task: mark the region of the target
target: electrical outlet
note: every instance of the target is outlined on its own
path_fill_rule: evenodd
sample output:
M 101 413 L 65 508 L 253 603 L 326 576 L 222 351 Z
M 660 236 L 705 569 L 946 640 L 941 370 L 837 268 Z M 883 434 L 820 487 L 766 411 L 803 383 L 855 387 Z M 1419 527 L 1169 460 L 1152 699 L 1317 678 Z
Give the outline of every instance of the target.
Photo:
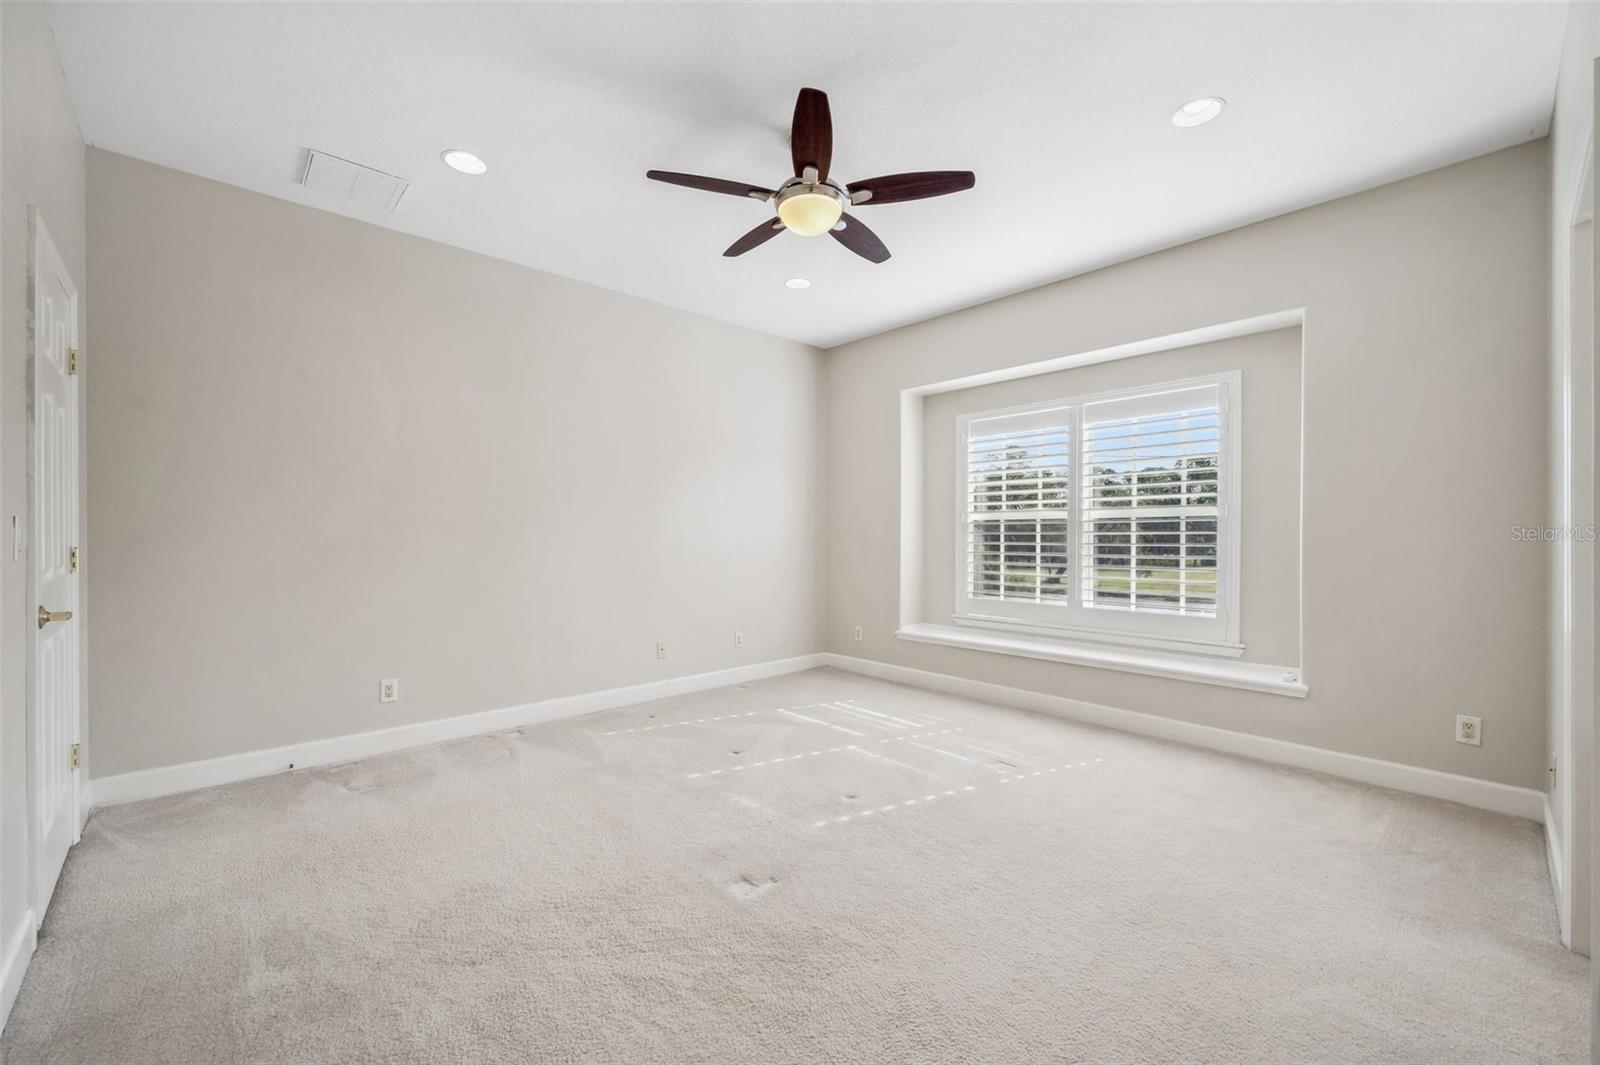
M 861 625 L 855 625 L 853 632 L 853 637 L 856 642 L 861 642 L 863 639 L 863 630 Z
M 398 679 L 385 679 L 380 682 L 380 703 L 398 702 L 400 697 Z
M 656 645 L 656 657 L 658 660 L 665 659 L 667 654 L 666 643 L 663 641 L 658 641 Z
M 1481 745 L 1482 722 L 1481 718 L 1472 716 L 1458 715 L 1456 719 L 1455 734 L 1455 742 L 1477 746 Z
M 744 645 L 744 637 L 742 632 L 735 632 L 734 637 L 734 644 L 736 648 L 742 648 Z

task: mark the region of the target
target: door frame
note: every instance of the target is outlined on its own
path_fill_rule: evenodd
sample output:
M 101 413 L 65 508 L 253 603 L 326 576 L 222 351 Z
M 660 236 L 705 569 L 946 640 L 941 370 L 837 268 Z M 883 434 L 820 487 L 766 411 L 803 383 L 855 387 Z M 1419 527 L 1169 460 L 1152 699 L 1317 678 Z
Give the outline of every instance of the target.
M 1594 222 L 1592 120 L 1585 122 L 1581 142 L 1585 147 L 1573 166 L 1573 201 L 1555 206 L 1558 223 L 1554 232 L 1551 331 L 1557 361 L 1553 371 L 1555 460 L 1551 502 L 1558 531 L 1552 562 L 1550 703 L 1554 709 L 1549 747 L 1554 759 L 1547 782 L 1545 814 L 1548 856 L 1562 943 L 1579 954 L 1590 955 L 1595 934 L 1594 834 L 1600 827 L 1595 818 L 1596 667 L 1597 595 L 1596 545 L 1583 534 L 1596 520 L 1597 429 L 1596 420 L 1596 341 L 1591 324 L 1588 350 L 1579 352 L 1575 343 L 1578 231 Z
M 1600 928 L 1600 854 L 1600 771 L 1600 632 L 1595 632 L 1587 649 L 1591 683 L 1591 728 L 1589 749 L 1573 752 L 1589 781 L 1590 818 L 1589 895 L 1581 902 L 1588 907 L 1592 939 Z M 1572 219 L 1582 218 L 1586 209 L 1591 226 L 1591 344 L 1600 362 L 1600 239 L 1594 239 L 1597 230 L 1594 224 L 1596 192 L 1594 171 L 1596 116 L 1600 111 L 1600 57 L 1590 63 L 1591 76 L 1588 120 L 1584 134 L 1584 157 Z M 1590 1061 L 1600 1065 L 1600 964 L 1590 963 Z M 1600 413 L 1600 372 L 1596 373 L 1588 400 L 1591 417 Z M 1591 595 L 1600 602 L 1600 564 L 1592 575 Z M 1592 455 L 1597 463 L 1594 472 L 1600 472 L 1600 442 L 1591 437 Z
M 37 281 L 44 266 L 58 273 L 71 294 L 70 346 L 78 350 L 78 372 L 72 384 L 76 420 L 77 492 L 78 496 L 76 540 L 81 552 L 85 486 L 83 451 L 83 352 L 80 332 L 81 298 L 79 286 L 68 270 L 37 206 L 28 206 L 29 241 L 26 404 L 27 408 L 27 509 L 19 560 L 15 530 L 13 534 L 13 559 L 26 566 L 25 685 L 27 764 L 28 881 L 35 922 L 42 921 L 55 885 L 43 883 L 39 830 L 40 809 L 38 753 L 33 740 L 38 731 L 37 677 L 38 627 L 31 622 L 38 603 L 38 569 L 34 546 L 39 542 L 39 514 L 36 469 L 38 449 L 37 390 L 39 351 L 40 288 Z M 73 808 L 70 812 L 73 844 L 78 843 L 89 809 L 87 758 L 84 723 L 86 700 L 86 648 L 83 604 L 84 570 L 80 562 L 75 611 L 78 624 L 73 631 L 78 653 L 78 701 L 71 725 L 71 742 L 80 744 L 80 767 L 71 793 Z

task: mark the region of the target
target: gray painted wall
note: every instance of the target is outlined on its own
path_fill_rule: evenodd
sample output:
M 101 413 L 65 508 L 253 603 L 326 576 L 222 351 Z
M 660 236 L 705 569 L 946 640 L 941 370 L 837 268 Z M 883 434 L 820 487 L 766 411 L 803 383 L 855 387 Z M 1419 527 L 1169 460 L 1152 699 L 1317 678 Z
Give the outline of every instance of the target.
M 89 152 L 91 284 L 104 291 L 90 323 L 89 480 L 94 592 L 91 729 L 98 777 L 804 654 L 819 649 L 822 356 L 804 346 L 109 153 Z M 380 679 L 400 678 L 402 701 L 379 704 Z
M 830 650 L 1532 788 L 1544 786 L 1546 551 L 1514 540 L 1511 527 L 1546 521 L 1546 363 L 1550 241 L 1548 147 L 1542 140 L 835 349 L 828 355 Z M 1299 307 L 1304 308 L 1305 461 L 1304 674 L 1312 694 L 1301 700 L 898 640 L 899 391 L 903 388 Z M 1455 715 L 1483 716 L 1484 743 L 1472 748 L 1452 741 Z
M 812 350 L 108 154 L 91 152 L 92 376 L 89 409 L 95 597 L 92 736 L 105 775 L 813 651 L 825 571 L 831 649 L 1529 787 L 1543 786 L 1545 552 L 1510 535 L 1544 519 L 1548 168 L 1542 141 L 837 349 L 828 355 L 825 403 Z M 1305 306 L 1305 672 L 1313 694 L 1302 701 L 896 641 L 899 388 L 1299 306 Z M 1483 748 L 1451 742 L 1455 713 L 1485 718 Z M 1422 476 L 1408 468 L 1449 432 L 1455 453 Z M 817 451 L 826 437 L 830 506 L 816 507 Z M 404 701 L 380 707 L 376 682 L 400 676 Z M 827 510 L 829 566 L 812 531 Z M 644 527 L 613 486 L 642 502 Z

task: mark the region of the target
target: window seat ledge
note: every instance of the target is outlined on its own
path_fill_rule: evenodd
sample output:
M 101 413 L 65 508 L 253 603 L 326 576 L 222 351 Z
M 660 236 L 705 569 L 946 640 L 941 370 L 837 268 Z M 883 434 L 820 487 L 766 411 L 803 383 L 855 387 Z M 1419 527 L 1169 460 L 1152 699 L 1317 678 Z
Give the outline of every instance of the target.
M 918 623 L 896 629 L 896 636 L 903 640 L 940 645 L 1249 690 L 1303 699 L 1309 691 L 1296 667 L 1197 658 L 1178 653 L 1118 647 L 1037 636 L 976 630 L 949 625 Z

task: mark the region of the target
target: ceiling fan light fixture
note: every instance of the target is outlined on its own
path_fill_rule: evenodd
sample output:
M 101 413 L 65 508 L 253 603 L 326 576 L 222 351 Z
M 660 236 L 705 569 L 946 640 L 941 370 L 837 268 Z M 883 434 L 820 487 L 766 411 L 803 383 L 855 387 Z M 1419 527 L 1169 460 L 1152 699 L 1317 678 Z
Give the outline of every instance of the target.
M 1205 123 L 1219 116 L 1227 102 L 1219 97 L 1201 97 L 1183 104 L 1172 116 L 1173 124 L 1180 127 L 1194 127 Z
M 647 169 L 646 179 L 774 205 L 778 219 L 767 218 L 734 241 L 721 253 L 725 259 L 746 255 L 786 231 L 809 237 L 827 234 L 852 253 L 873 264 L 886 263 L 892 256 L 883 241 L 855 216 L 846 212 L 847 207 L 905 202 L 973 189 L 975 178 L 971 171 L 929 171 L 888 174 L 845 184 L 829 178 L 833 143 L 832 118 L 826 94 L 810 86 L 799 91 L 789 137 L 794 176 L 773 189 L 754 184 L 675 171 Z M 791 290 L 807 287 L 804 278 L 786 281 Z
M 782 197 L 777 206 L 778 216 L 788 230 L 802 236 L 817 236 L 827 233 L 838 223 L 843 211 L 842 200 L 836 194 L 806 190 Z

